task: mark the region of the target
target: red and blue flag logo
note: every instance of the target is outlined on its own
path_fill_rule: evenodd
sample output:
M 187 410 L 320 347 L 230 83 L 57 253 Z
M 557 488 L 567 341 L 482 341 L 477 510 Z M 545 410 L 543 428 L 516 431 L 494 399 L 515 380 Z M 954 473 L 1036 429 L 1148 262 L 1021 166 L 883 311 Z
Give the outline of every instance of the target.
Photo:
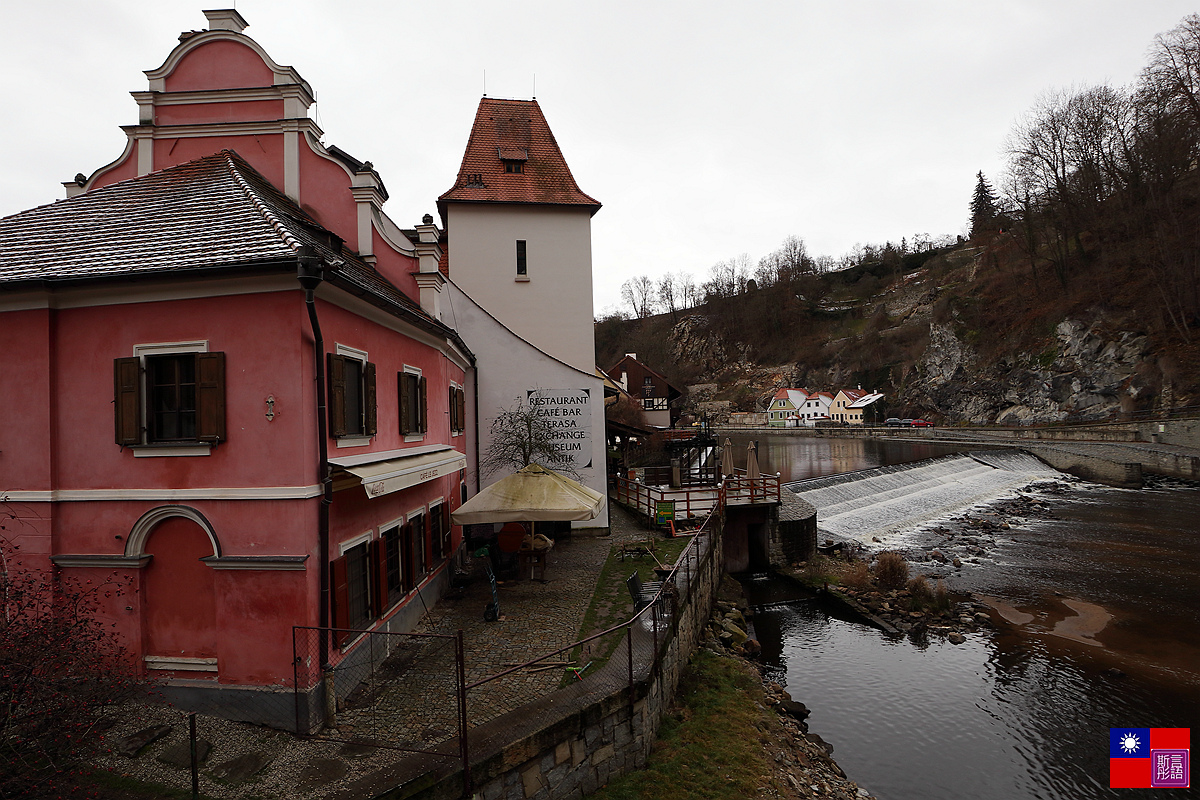
M 1110 788 L 1190 788 L 1190 728 L 1110 728 Z

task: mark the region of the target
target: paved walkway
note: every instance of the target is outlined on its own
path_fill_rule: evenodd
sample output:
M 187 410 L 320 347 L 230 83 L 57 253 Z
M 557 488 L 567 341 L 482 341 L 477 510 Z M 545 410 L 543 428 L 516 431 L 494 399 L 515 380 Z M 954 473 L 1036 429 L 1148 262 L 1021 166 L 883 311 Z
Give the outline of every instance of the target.
M 423 619 L 418 632 L 450 634 L 463 629 L 468 684 L 576 641 L 600 572 L 614 544 L 647 536 L 639 521 L 622 508 L 610 502 L 610 529 L 597 532 L 579 531 L 558 541 L 548 557 L 544 583 L 530 580 L 503 583 L 499 588 L 501 619 L 485 623 L 482 612 L 491 598 L 490 586 L 481 578 L 438 602 Z M 302 740 L 285 733 L 201 715 L 198 736 L 212 745 L 201 771 L 201 791 L 213 798 L 322 798 L 405 757 L 403 751 L 317 740 Z M 395 647 L 375 681 L 363 683 L 349 708 L 339 715 L 339 732 L 345 736 L 383 740 L 395 745 L 424 748 L 457 735 L 457 708 L 453 682 L 454 650 L 443 640 L 408 640 L 411 644 Z M 187 745 L 186 715 L 170 707 L 131 704 L 123 721 L 110 732 L 110 742 L 153 725 L 170 725 L 171 732 L 145 749 L 135 760 L 112 752 L 100 759 L 99 765 L 136 778 L 186 790 L 191 787 L 188 769 L 159 760 L 171 749 Z M 468 692 L 468 720 L 472 728 L 559 688 L 567 672 L 561 666 L 538 672 L 522 670 Z M 566 655 L 548 661 L 567 661 Z

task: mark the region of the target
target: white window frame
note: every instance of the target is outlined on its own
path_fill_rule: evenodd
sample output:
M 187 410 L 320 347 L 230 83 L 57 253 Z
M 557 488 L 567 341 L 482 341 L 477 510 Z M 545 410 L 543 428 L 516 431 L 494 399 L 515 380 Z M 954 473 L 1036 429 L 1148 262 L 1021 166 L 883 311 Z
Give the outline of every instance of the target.
M 339 343 L 335 343 L 335 355 L 350 358 L 361 362 L 363 371 L 369 359 L 368 352 L 363 350 Z M 370 444 L 371 435 L 354 437 L 341 437 L 336 439 L 336 448 L 345 448 L 366 446 Z
M 134 344 L 132 356 L 139 358 L 139 387 L 141 411 L 140 427 L 145 432 L 148 427 L 148 402 L 145 373 L 147 356 L 171 355 L 190 353 L 209 353 L 209 340 L 192 340 L 173 342 Z M 135 458 L 154 457 L 174 457 L 207 456 L 211 454 L 211 445 L 207 443 L 184 444 L 163 446 L 156 444 L 145 443 L 137 445 L 129 445 Z
M 418 379 L 418 390 L 416 400 L 420 399 L 419 383 L 423 373 L 421 368 L 412 366 L 404 363 L 400 373 L 415 375 Z M 419 442 L 424 440 L 427 432 L 404 434 L 404 443 Z M 425 418 L 428 419 L 428 409 L 426 408 Z M 428 397 L 425 397 L 426 405 L 428 408 Z M 418 421 L 422 415 L 418 413 Z M 399 412 L 399 407 L 396 411 Z M 399 398 L 397 402 L 399 404 Z

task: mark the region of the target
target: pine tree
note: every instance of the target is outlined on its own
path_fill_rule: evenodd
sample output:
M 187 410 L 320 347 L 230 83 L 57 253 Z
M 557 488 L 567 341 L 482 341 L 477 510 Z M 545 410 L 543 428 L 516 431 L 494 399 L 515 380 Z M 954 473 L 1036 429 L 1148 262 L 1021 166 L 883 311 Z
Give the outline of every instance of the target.
M 977 175 L 977 183 L 971 203 L 971 237 L 975 238 L 985 233 L 995 230 L 999 212 L 993 190 L 981 171 Z

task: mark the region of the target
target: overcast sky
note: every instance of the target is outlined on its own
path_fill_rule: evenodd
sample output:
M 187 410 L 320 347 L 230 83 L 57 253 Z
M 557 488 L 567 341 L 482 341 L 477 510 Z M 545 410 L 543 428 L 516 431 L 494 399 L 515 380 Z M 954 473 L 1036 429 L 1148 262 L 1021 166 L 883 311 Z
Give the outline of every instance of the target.
M 1173 0 L 1019 0 L 1000 2 L 901 0 L 754 2 L 571 2 L 236 0 L 251 35 L 281 64 L 295 66 L 316 92 L 315 115 L 327 143 L 375 164 L 391 193 L 385 211 L 401 226 L 415 225 L 453 183 L 480 95 L 526 99 L 536 94 L 580 187 L 605 205 L 592 221 L 596 314 L 620 303 L 619 287 L 628 277 L 686 271 L 703 281 L 712 263 L 745 253 L 755 262 L 792 234 L 802 237 L 813 255 L 841 256 L 857 244 L 964 232 L 977 170 L 996 181 L 1002 172 L 1004 139 L 1017 118 L 1046 90 L 1135 80 L 1154 35 L 1174 26 L 1197 6 Z M 3 107 L 0 216 L 61 198 L 61 182 L 91 172 L 120 155 L 126 139 L 119 125 L 137 123 L 136 104 L 127 93 L 148 87 L 143 71 L 160 66 L 183 30 L 206 28 L 202 8 L 228 5 L 167 0 L 42 0 L 4 3 Z

